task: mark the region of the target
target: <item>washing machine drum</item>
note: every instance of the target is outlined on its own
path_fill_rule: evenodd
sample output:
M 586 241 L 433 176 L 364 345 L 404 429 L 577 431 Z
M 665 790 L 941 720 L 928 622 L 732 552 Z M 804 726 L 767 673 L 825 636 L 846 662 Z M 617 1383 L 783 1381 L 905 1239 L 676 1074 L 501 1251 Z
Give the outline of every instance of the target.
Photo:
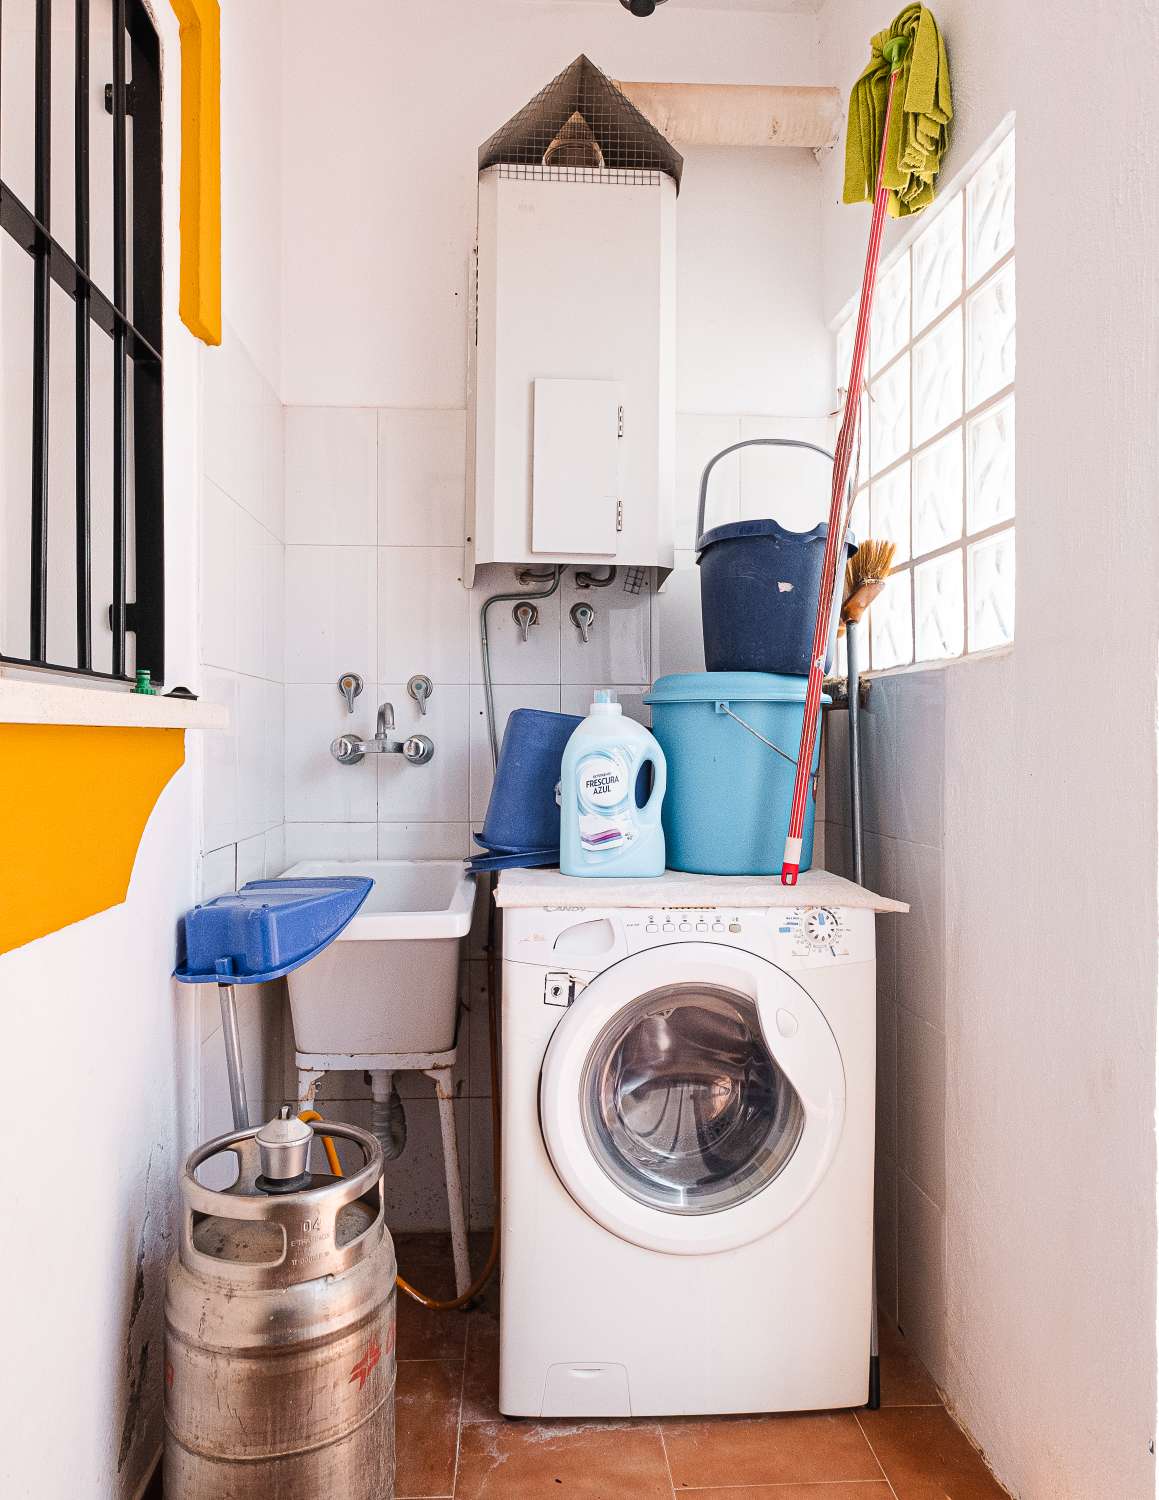
M 802 988 L 766 961 L 717 944 L 677 944 L 626 959 L 591 982 L 561 1021 L 548 1050 L 541 1079 L 540 1112 L 549 1153 L 564 1186 L 596 1220 L 629 1240 L 655 1248 L 698 1253 L 746 1242 L 782 1223 L 812 1193 L 835 1149 L 843 1114 L 844 1078 L 835 1040 L 821 1013 Z

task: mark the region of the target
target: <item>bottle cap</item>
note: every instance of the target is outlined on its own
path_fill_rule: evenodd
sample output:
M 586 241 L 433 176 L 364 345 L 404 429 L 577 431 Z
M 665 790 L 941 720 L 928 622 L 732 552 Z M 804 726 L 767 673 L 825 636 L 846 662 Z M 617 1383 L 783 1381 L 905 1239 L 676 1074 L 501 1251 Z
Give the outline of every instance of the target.
M 593 693 L 593 700 L 590 706 L 590 713 L 617 714 L 622 714 L 622 707 L 619 703 L 615 689 L 595 689 Z

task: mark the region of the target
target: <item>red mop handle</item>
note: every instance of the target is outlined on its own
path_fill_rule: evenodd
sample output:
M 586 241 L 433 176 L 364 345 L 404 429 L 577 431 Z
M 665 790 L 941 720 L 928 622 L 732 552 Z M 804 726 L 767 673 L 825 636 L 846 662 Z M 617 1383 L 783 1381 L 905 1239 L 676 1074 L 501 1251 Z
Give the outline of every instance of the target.
M 888 196 L 884 183 L 887 145 L 895 85 L 900 71 L 900 56 L 895 52 L 888 88 L 870 232 L 844 412 L 834 456 L 830 512 L 822 572 L 789 823 L 780 877 L 784 886 L 795 886 L 799 874 L 805 817 L 817 730 L 831 614 L 840 557 L 844 546 L 843 527 L 844 496 L 858 423 L 860 397 L 875 283 Z

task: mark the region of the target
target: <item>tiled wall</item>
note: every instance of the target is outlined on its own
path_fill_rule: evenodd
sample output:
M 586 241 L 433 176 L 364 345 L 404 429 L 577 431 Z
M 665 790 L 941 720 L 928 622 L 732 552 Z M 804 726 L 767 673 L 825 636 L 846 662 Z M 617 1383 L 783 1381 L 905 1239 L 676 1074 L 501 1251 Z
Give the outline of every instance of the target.
M 876 1210 L 879 1297 L 883 1312 L 899 1323 L 938 1380 L 946 1369 L 946 948 L 944 800 L 946 690 L 953 668 L 875 677 L 862 718 L 865 884 L 911 904 L 909 914 L 878 917 L 878 1089 Z M 835 710 L 826 716 L 826 864 L 840 873 L 852 875 L 849 820 L 848 715 Z
M 482 685 L 478 611 L 488 595 L 516 587 L 511 567 L 482 568 L 470 592 L 463 587 L 465 412 L 292 406 L 285 412 L 285 863 L 318 858 L 463 857 L 485 816 L 492 776 Z M 703 669 L 698 579 L 693 549 L 699 475 L 709 456 L 743 436 L 791 435 L 822 443 L 830 434 L 830 420 L 683 414 L 678 419 L 677 567 L 660 594 L 629 595 L 618 578 L 607 588 L 580 589 L 570 568 L 553 598 L 538 601 L 539 620 L 523 642 L 509 602 L 491 608 L 488 625 L 498 733 L 513 708 L 527 706 L 584 714 L 595 686 L 616 686 L 627 712 L 646 720 L 643 694 L 656 675 Z M 810 526 L 826 514 L 828 470 L 817 458 L 756 453 L 722 461 L 713 481 L 710 524 L 771 513 L 792 526 Z M 490 1128 L 482 947 L 477 933 L 462 986 L 474 1001 L 458 1079 L 460 1144 L 475 1225 L 490 1222 Z M 400 1229 L 446 1225 L 436 1108 L 428 1082 L 412 1078 L 407 1085 L 411 1143 L 390 1176 L 393 1224 Z M 328 752 L 340 732 L 373 733 L 377 704 L 390 700 L 399 733 L 424 731 L 436 742 L 435 758 L 424 767 L 386 756 L 343 767 Z M 367 1090 L 359 1073 L 328 1077 L 318 1097 L 340 1102 L 348 1119 L 370 1118 Z M 406 692 L 406 681 L 417 672 L 430 676 L 435 687 L 425 719 Z M 360 674 L 367 685 L 350 716 L 335 684 L 347 670 Z M 569 612 L 581 599 L 597 611 L 589 643 L 582 643 Z
M 209 899 L 254 879 L 279 875 L 284 869 L 284 568 L 283 409 L 235 331 L 227 327 L 221 348 L 202 351 L 202 477 L 199 588 L 201 686 L 204 697 L 230 708 L 230 732 L 203 736 L 200 899 Z M 237 996 L 252 1116 L 270 1112 L 283 1093 L 284 987 L 238 987 Z M 216 991 L 207 985 L 195 991 L 200 1006 L 201 1065 L 198 1133 L 200 1140 L 232 1128 Z

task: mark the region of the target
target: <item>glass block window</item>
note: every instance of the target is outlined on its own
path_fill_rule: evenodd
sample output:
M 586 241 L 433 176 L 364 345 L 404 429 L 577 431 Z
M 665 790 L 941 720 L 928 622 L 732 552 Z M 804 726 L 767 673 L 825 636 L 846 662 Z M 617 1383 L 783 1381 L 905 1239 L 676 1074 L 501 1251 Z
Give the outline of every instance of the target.
M 1014 475 L 1016 306 L 1014 213 L 1015 137 L 1011 129 L 957 191 L 922 219 L 917 233 L 880 272 L 870 335 L 867 405 L 863 405 L 861 450 L 853 524 L 856 535 L 895 541 L 895 574 L 869 614 L 870 667 L 883 669 L 992 649 L 1013 641 L 1015 608 Z M 838 381 L 847 378 L 853 331 L 852 314 L 836 332 Z

